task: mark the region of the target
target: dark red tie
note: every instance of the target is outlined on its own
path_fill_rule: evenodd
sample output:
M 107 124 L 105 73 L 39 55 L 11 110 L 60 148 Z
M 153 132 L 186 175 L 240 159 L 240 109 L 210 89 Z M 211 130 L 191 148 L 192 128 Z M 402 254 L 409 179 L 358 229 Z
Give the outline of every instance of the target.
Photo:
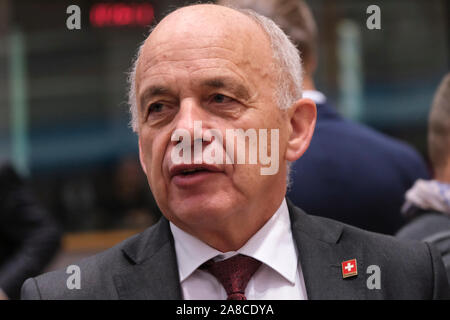
M 247 285 L 250 279 L 257 270 L 261 264 L 261 262 L 251 257 L 239 254 L 228 259 L 216 262 L 210 260 L 203 264 L 200 268 L 206 270 L 216 277 L 225 289 L 228 296 L 226 300 L 246 300 L 245 291 Z

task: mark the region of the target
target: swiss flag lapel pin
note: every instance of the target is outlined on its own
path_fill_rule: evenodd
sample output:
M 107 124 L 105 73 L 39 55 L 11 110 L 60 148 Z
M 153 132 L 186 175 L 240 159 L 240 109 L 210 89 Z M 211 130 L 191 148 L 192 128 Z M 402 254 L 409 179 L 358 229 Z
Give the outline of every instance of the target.
M 342 268 L 342 274 L 343 278 L 345 278 L 355 276 L 357 275 L 357 263 L 356 259 L 350 259 L 352 260 L 347 260 L 342 262 L 341 264 Z

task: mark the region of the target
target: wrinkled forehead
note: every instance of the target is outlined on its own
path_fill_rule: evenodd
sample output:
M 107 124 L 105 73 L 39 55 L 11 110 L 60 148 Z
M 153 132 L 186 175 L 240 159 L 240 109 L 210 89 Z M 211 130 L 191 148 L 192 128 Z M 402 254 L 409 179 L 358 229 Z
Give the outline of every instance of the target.
M 145 64 L 145 69 L 150 67 L 155 57 L 164 55 L 164 51 L 168 53 L 174 49 L 199 48 L 224 48 L 235 58 L 258 61 L 265 63 L 271 62 L 273 56 L 268 35 L 263 30 L 253 19 L 238 11 L 225 7 L 214 5 L 196 5 L 179 9 L 165 17 L 155 28 L 145 42 L 138 64 Z

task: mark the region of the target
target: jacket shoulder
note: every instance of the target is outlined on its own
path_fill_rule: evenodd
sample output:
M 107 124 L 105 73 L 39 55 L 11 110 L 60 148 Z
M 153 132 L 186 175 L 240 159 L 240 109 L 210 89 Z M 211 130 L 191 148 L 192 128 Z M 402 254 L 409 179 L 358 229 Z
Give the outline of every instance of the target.
M 434 246 L 428 243 L 405 239 L 400 239 L 393 236 L 376 233 L 368 231 L 326 218 L 309 216 L 326 229 L 334 230 L 338 229 L 342 230 L 337 243 L 341 246 L 341 250 L 345 252 L 361 252 L 365 270 L 368 266 L 377 266 L 381 270 L 382 292 L 382 299 L 450 299 L 450 291 L 444 265 L 440 254 Z
M 333 273 L 331 280 L 338 275 L 341 269 L 341 263 L 347 260 L 356 259 L 358 267 L 357 288 L 359 292 L 356 296 L 363 299 L 450 299 L 450 292 L 444 267 L 440 255 L 434 247 L 428 244 L 410 240 L 398 239 L 392 236 L 367 231 L 330 219 L 317 216 L 308 215 L 288 201 L 293 232 L 300 249 L 307 250 L 320 250 L 321 253 L 302 255 L 306 258 L 316 257 L 314 263 L 329 264 L 337 273 Z M 374 266 L 380 272 L 381 289 L 371 290 L 366 282 L 371 272 L 369 266 Z M 340 286 L 350 285 L 351 281 L 345 283 L 338 281 L 335 285 Z M 317 269 L 317 264 L 310 272 L 316 276 L 318 275 L 311 271 Z M 329 269 L 321 266 L 324 271 Z M 309 245 L 304 245 L 305 240 Z M 352 288 L 354 294 L 356 288 Z
M 134 262 L 127 255 L 125 251 L 126 247 L 143 245 L 140 243 L 151 237 L 154 232 L 154 225 L 141 233 L 135 235 L 106 250 L 94 255 L 73 263 L 62 269 L 46 273 L 34 278 L 30 278 L 25 281 L 21 290 L 21 299 L 26 300 L 42 299 L 44 300 L 81 299 L 91 300 L 102 299 L 118 299 L 115 283 L 114 276 L 123 272 Z
M 424 178 L 429 177 L 427 166 L 422 156 L 417 152 L 413 146 L 406 142 L 374 129 L 364 124 L 352 121 L 348 119 L 339 118 L 328 121 L 318 121 L 318 126 L 323 130 L 318 130 L 314 138 L 318 139 L 327 148 L 338 148 L 336 147 L 345 148 L 345 152 L 353 156 L 366 153 L 376 157 L 376 160 L 385 159 L 385 162 L 389 161 L 395 164 L 396 167 L 404 170 L 409 169 L 408 173 L 414 177 L 418 176 Z M 355 143 L 359 145 L 358 152 L 353 152 Z M 320 148 L 323 153 L 328 151 Z

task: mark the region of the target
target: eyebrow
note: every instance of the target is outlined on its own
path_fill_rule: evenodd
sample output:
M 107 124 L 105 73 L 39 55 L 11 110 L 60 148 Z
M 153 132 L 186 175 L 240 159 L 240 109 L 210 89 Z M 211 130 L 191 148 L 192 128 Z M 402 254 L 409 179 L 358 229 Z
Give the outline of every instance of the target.
M 234 79 L 227 77 L 216 77 L 204 80 L 199 85 L 217 89 L 225 89 L 230 91 L 234 94 L 239 98 L 246 100 L 250 98 L 249 92 L 245 86 L 236 82 Z M 159 85 L 152 85 L 144 90 L 139 100 L 140 100 L 141 110 L 143 110 L 147 101 L 156 96 L 170 95 L 173 94 L 172 90 L 166 87 Z
M 140 98 L 141 111 L 145 106 L 145 102 L 151 99 L 152 97 L 157 96 L 166 95 L 171 93 L 171 90 L 163 86 L 155 85 L 154 85 L 145 89 Z
M 225 89 L 229 90 L 233 93 L 239 98 L 245 99 L 249 99 L 250 95 L 247 89 L 244 85 L 238 83 L 234 80 L 230 78 L 226 77 L 218 77 L 214 78 L 205 80 L 201 83 L 201 85 L 212 88 L 217 89 Z

